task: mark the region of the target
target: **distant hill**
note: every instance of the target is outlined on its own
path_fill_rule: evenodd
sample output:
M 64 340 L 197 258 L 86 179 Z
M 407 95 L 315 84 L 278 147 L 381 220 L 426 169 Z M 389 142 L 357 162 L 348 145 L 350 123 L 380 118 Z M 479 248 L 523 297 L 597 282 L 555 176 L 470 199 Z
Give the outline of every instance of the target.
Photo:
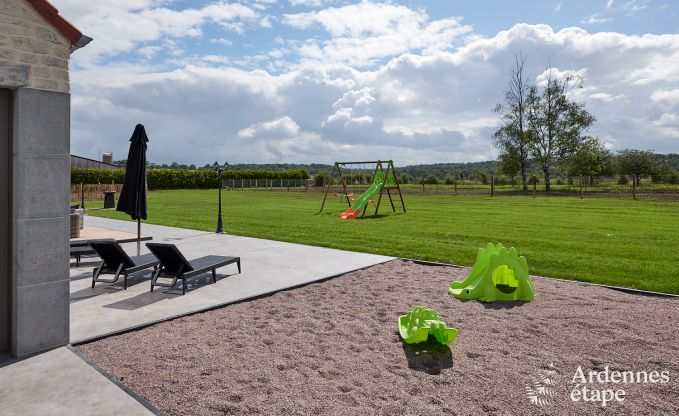
M 496 171 L 497 165 L 497 161 L 487 161 L 483 162 L 459 163 L 446 163 L 432 164 L 412 165 L 396 168 L 399 175 L 406 174 L 412 177 L 420 177 L 434 175 L 442 179 L 451 176 L 462 174 L 465 178 L 471 175 L 475 172 L 485 172 L 490 174 Z M 254 169 L 275 170 L 298 169 L 306 169 L 309 175 L 313 176 L 320 173 L 329 173 L 333 165 L 319 164 L 233 164 L 228 167 L 233 170 L 249 170 Z M 347 168 L 347 174 L 351 171 L 356 172 L 362 170 L 364 166 L 356 165 Z
M 655 154 L 655 160 L 658 165 L 664 162 L 667 162 L 673 167 L 671 168 L 679 170 L 679 154 L 675 153 L 670 153 L 672 154 L 665 154 L 667 155 L 659 154 Z
M 481 173 L 488 175 L 493 175 L 497 173 L 498 161 L 484 161 L 480 162 L 454 163 L 446 163 L 411 165 L 396 167 L 398 175 L 406 174 L 413 178 L 417 178 L 426 177 L 434 175 L 441 180 L 454 177 L 467 179 L 477 177 Z M 273 170 L 304 169 L 312 176 L 322 173 L 329 173 L 333 165 L 325 164 L 296 164 L 282 163 L 280 164 L 235 164 L 229 165 L 229 170 L 253 170 L 257 169 L 266 170 Z M 656 154 L 655 158 L 657 166 L 667 162 L 673 169 L 679 170 L 679 154 Z M 353 165 L 349 171 L 357 172 L 361 170 L 363 166 Z M 558 169 L 555 169 L 555 174 L 558 174 Z M 179 165 L 180 170 L 184 165 Z
M 466 178 L 473 177 L 475 174 L 483 172 L 489 175 L 497 173 L 497 161 L 484 161 L 482 162 L 452 163 L 424 164 L 420 165 L 411 165 L 397 168 L 398 174 L 407 174 L 412 178 L 427 177 L 433 175 L 440 179 L 444 179 L 449 177 Z

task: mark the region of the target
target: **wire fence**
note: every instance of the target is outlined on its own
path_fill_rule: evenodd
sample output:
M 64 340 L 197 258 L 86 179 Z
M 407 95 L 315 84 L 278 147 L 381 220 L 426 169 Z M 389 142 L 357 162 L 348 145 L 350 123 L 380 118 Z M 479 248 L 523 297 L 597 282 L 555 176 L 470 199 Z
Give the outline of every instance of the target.
M 547 191 L 543 177 L 531 175 L 528 179 L 525 191 L 519 177 L 497 176 L 490 175 L 476 179 L 457 179 L 449 178 L 443 181 L 431 177 L 423 178 L 402 180 L 400 186 L 403 192 L 407 194 L 487 195 L 492 196 L 524 195 L 535 196 L 608 197 L 642 199 L 660 199 L 679 200 L 679 179 L 678 175 L 652 175 L 640 177 L 633 175 L 624 175 L 605 177 L 551 177 L 550 191 Z M 365 187 L 368 181 L 355 178 L 345 178 L 347 190 L 351 192 L 358 192 Z M 330 185 L 332 189 L 342 190 L 342 185 L 340 179 L 334 179 Z M 317 182 L 314 191 L 325 190 Z
M 308 190 L 310 180 L 302 179 L 232 179 L 226 178 L 228 179 L 222 179 L 222 187 L 225 189 L 241 190 L 248 189 L 275 190 L 304 190 L 304 191 Z
M 86 200 L 103 200 L 106 192 L 114 192 L 118 195 L 122 189 L 122 184 L 72 184 L 70 188 L 70 201 L 79 201 L 84 198 Z

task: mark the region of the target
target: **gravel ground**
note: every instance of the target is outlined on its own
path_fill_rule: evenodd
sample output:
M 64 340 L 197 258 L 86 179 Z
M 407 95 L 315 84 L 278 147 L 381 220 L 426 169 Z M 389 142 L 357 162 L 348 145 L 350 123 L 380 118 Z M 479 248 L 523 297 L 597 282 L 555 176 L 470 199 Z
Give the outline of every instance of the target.
M 449 297 L 446 290 L 452 280 L 462 280 L 470 269 L 419 265 L 399 259 L 323 282 L 175 320 L 77 347 L 83 353 L 168 415 L 349 415 L 608 414 L 679 414 L 679 341 L 677 315 L 679 300 L 629 294 L 579 283 L 533 278 L 537 296 L 535 302 L 483 304 L 475 301 L 462 301 Z M 398 336 L 396 318 L 419 304 L 434 308 L 448 324 L 461 330 L 457 340 L 450 348 L 431 343 L 408 346 Z M 645 373 L 657 379 L 651 372 L 669 371 L 667 383 L 587 383 L 586 388 L 604 391 L 625 390 L 624 402 L 572 402 L 573 379 L 580 365 L 586 377 L 589 371 L 628 371 Z M 529 387 L 539 404 L 531 403 Z

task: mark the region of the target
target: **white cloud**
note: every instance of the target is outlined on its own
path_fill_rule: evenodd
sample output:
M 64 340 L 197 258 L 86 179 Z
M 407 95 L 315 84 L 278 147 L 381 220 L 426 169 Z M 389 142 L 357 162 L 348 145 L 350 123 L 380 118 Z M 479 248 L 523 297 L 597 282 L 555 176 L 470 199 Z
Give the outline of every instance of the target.
M 331 7 L 318 11 L 284 15 L 283 23 L 298 29 L 307 29 L 317 25 L 326 30 L 331 37 L 328 41 L 311 40 L 298 47 L 298 51 L 304 58 L 326 62 L 341 62 L 356 66 L 370 66 L 378 60 L 397 55 L 413 50 L 421 50 L 425 53 L 433 53 L 452 48 L 455 41 L 472 30 L 470 26 L 461 25 L 458 19 L 452 18 L 430 21 L 425 12 L 411 9 L 405 6 L 386 3 L 364 2 L 341 7 Z
M 609 9 L 613 6 L 614 2 L 614 0 L 607 0 L 606 7 L 608 9 Z
M 151 59 L 152 58 L 161 50 L 161 46 L 145 46 L 147 47 L 138 48 L 137 53 L 141 55 L 147 59 Z
M 617 100 L 619 100 L 625 98 L 625 94 L 619 94 L 614 96 L 610 94 L 601 92 L 597 93 L 594 93 L 590 95 L 589 94 L 589 99 L 594 100 L 598 100 L 604 102 L 611 102 Z
M 289 0 L 290 5 L 293 6 L 299 6 L 318 7 L 334 2 L 334 0 Z
M 651 0 L 628 0 L 621 5 L 622 9 L 630 13 L 634 13 L 643 10 L 647 8 Z
M 214 38 L 209 40 L 211 41 L 209 42 L 219 44 L 225 46 L 231 46 L 233 45 L 233 41 L 225 38 Z
M 559 12 L 560 11 L 562 7 L 562 3 L 558 3 L 554 6 L 554 10 L 555 12 Z
M 588 16 L 584 18 L 580 21 L 580 23 L 585 24 L 598 24 L 605 23 L 611 20 L 611 18 L 606 18 L 602 17 L 600 13 L 595 13 L 593 14 Z
M 651 96 L 651 100 L 655 102 L 660 102 L 675 103 L 679 104 L 679 89 L 674 89 L 670 90 L 658 90 L 653 92 Z
M 215 23 L 225 30 L 242 33 L 246 22 L 256 22 L 259 18 L 258 12 L 244 4 L 218 1 L 205 5 L 200 8 L 187 8 L 179 11 L 162 6 L 172 2 L 169 0 L 124 0 L 120 1 L 106 0 L 93 2 L 88 0 L 59 0 L 58 6 L 62 14 L 69 17 L 77 27 L 87 35 L 94 38 L 94 41 L 75 55 L 72 61 L 77 65 L 92 65 L 98 63 L 102 56 L 109 56 L 132 50 L 139 43 L 152 42 L 164 39 L 198 37 L 202 35 L 202 26 L 208 23 Z
M 138 121 L 146 125 L 150 138 L 149 159 L 157 162 L 174 161 L 200 164 L 220 160 L 232 162 L 328 162 L 340 158 L 393 158 L 398 164 L 455 161 L 486 160 L 495 156 L 489 140 L 499 120 L 491 110 L 502 99 L 516 52 L 528 54 L 527 72 L 536 83 L 544 81 L 547 64 L 555 77 L 574 72 L 584 78 L 584 87 L 575 94 L 598 119 L 589 133 L 601 137 L 613 150 L 630 147 L 651 148 L 662 152 L 677 151 L 679 62 L 679 34 L 632 36 L 615 33 L 591 33 L 575 27 L 555 31 L 547 25 L 519 24 L 492 37 L 466 36 L 468 29 L 455 20 L 431 20 L 424 12 L 390 4 L 359 3 L 360 9 L 332 8 L 290 18 L 291 27 L 321 27 L 334 37 L 326 41 L 315 39 L 295 43 L 280 39 L 273 50 L 242 59 L 259 70 L 247 71 L 233 67 L 232 57 L 219 55 L 179 55 L 172 70 L 156 67 L 150 62 L 139 65 L 113 62 L 104 66 L 75 67 L 72 73 L 72 148 L 75 154 L 96 155 L 100 149 L 124 156 L 131 131 Z M 336 10 L 384 11 L 382 20 L 367 18 L 357 23 L 358 14 L 343 16 Z M 164 35 L 155 43 L 141 48 L 160 45 L 169 50 L 175 37 Z M 276 66 L 276 71 L 262 69 L 283 58 L 295 63 Z M 389 60 L 366 69 L 366 62 Z M 197 19 L 194 27 L 199 30 L 205 20 Z M 149 3 L 149 7 L 162 8 L 162 3 Z
M 295 121 L 287 116 L 274 120 L 254 124 L 238 132 L 238 136 L 242 138 L 273 140 L 295 137 L 299 134 L 299 127 Z

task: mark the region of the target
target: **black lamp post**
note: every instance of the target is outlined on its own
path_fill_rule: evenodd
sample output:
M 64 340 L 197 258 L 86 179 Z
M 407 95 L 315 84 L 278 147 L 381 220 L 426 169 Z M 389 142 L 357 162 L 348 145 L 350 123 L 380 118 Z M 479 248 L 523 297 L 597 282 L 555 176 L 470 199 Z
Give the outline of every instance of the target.
M 225 165 L 219 165 L 215 168 L 217 172 L 218 176 L 218 189 L 219 189 L 218 193 L 219 197 L 218 202 L 218 213 L 217 228 L 216 233 L 223 233 L 222 212 L 222 182 L 221 177 L 222 171 L 228 169 L 228 162 L 225 162 Z

